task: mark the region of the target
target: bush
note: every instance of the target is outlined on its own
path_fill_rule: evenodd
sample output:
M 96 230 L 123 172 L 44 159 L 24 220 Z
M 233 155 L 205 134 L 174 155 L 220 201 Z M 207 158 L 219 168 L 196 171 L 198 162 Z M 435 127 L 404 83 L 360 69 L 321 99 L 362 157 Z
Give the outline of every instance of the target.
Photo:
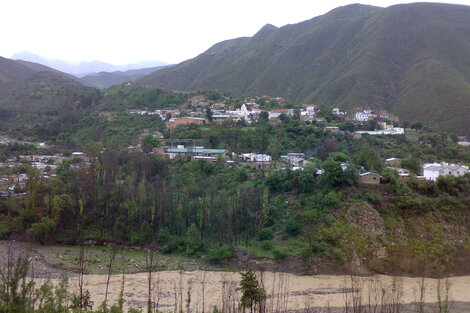
M 234 254 L 233 248 L 227 245 L 224 245 L 224 246 L 213 248 L 208 251 L 207 256 L 208 260 L 211 262 L 215 263 L 219 262 L 223 260 L 229 260 L 233 258 Z
M 272 242 L 268 240 L 263 240 L 265 241 L 262 241 L 260 246 L 262 250 L 269 251 L 273 249 L 273 244 Z
M 166 254 L 184 252 L 186 249 L 186 241 L 182 238 L 178 237 L 174 237 L 167 241 L 169 242 L 162 248 L 162 252 Z
M 272 240 L 274 238 L 274 234 L 273 233 L 270 229 L 265 228 L 261 230 L 258 235 L 258 239 L 259 241 L 268 240 Z
M 288 235 L 294 237 L 300 235 L 301 231 L 301 225 L 294 219 L 292 218 L 287 220 L 285 230 Z
M 274 258 L 277 262 L 281 262 L 285 260 L 287 258 L 288 254 L 283 250 L 279 250 L 277 249 L 273 251 Z
M 8 239 L 7 238 L 7 237 L 10 232 L 10 227 L 6 217 L 2 216 L 1 217 L 2 221 L 0 223 L 0 240 Z
M 47 242 L 47 241 L 52 240 L 54 234 L 57 226 L 55 221 L 47 217 L 43 217 L 40 222 L 34 223 L 32 224 L 30 229 L 27 231 L 27 235 L 32 239 L 41 243 L 41 244 Z

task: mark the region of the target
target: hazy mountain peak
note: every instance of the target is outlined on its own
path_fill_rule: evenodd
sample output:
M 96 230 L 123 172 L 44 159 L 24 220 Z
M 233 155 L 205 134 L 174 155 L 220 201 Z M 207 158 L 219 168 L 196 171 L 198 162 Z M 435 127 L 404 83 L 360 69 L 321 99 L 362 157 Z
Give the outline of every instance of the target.
M 162 61 L 154 60 L 147 60 L 130 64 L 126 64 L 116 65 L 97 60 L 89 61 L 82 61 L 78 63 L 70 62 L 58 59 L 42 57 L 29 51 L 24 51 L 20 52 L 15 52 L 10 58 L 37 63 L 47 66 L 62 72 L 71 74 L 80 77 L 93 73 L 106 72 L 123 71 L 153 67 L 168 65 Z

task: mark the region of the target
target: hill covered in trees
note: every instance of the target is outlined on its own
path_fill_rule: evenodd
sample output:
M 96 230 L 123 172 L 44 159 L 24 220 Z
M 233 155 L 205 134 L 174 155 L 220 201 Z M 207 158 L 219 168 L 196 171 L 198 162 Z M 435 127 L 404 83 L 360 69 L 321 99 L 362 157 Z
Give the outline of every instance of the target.
M 464 135 L 470 133 L 467 119 L 470 114 L 470 64 L 467 59 L 470 54 L 470 6 L 424 3 L 414 3 L 381 8 L 356 4 L 338 8 L 322 16 L 297 24 L 277 28 L 268 24 L 252 37 L 229 40 L 217 44 L 195 58 L 168 69 L 154 73 L 140 80 L 143 84 L 182 90 L 202 90 L 211 89 L 246 96 L 261 95 L 280 96 L 298 103 L 311 103 L 343 107 L 370 106 L 387 109 L 399 115 L 402 120 L 421 121 L 445 130 Z

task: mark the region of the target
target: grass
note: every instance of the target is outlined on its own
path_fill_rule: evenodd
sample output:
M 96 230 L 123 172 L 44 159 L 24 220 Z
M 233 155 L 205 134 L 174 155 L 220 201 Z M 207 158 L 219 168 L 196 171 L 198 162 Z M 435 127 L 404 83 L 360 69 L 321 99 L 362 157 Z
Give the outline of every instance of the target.
M 73 246 L 33 246 L 34 249 L 44 256 L 46 262 L 51 266 L 66 270 L 75 270 L 78 266 L 78 257 L 80 248 Z M 119 272 L 132 273 L 141 272 L 146 270 L 146 263 L 147 251 L 138 249 L 118 248 L 116 258 L 113 267 L 115 273 Z M 202 260 L 188 258 L 183 256 L 162 254 L 156 253 L 154 270 L 194 270 L 202 268 L 212 268 L 212 266 L 207 264 Z M 88 273 L 101 274 L 106 274 L 111 249 L 109 247 L 92 247 L 86 247 L 87 269 Z
M 276 255 L 276 251 L 279 252 L 287 257 L 301 257 L 305 248 L 307 244 L 299 239 L 292 238 L 285 240 L 277 239 L 270 241 L 271 245 L 270 246 L 266 245 L 266 241 L 251 240 L 247 248 L 243 245 L 236 246 L 236 249 L 244 250 L 248 252 L 252 258 L 266 258 L 276 260 L 278 260 L 278 255 Z

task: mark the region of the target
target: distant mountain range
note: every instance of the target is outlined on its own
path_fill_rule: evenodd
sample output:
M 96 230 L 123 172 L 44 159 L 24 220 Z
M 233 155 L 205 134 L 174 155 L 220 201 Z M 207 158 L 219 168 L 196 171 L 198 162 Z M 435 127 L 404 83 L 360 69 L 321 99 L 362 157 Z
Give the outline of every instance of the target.
M 385 108 L 399 115 L 402 121 L 421 121 L 440 129 L 470 136 L 470 6 L 428 3 L 415 3 L 392 6 L 385 8 L 355 4 L 338 8 L 326 14 L 304 22 L 278 28 L 272 25 L 265 25 L 255 36 L 233 39 L 218 43 L 200 55 L 170 68 L 164 69 L 142 78 L 139 82 L 148 85 L 179 90 L 218 90 L 238 96 L 271 95 L 284 97 L 299 103 L 313 103 L 333 106 Z
M 124 71 L 106 72 L 101 72 L 87 75 L 79 79 L 80 82 L 87 86 L 91 86 L 101 88 L 106 88 L 115 85 L 123 83 L 129 81 L 134 81 L 145 76 L 162 69 L 172 66 L 171 64 L 163 66 L 147 68 L 131 70 Z
M 166 65 L 166 63 L 159 61 L 144 61 L 132 64 L 116 65 L 111 64 L 100 61 L 92 61 L 88 62 L 72 63 L 62 60 L 42 57 L 33 53 L 26 51 L 12 54 L 11 59 L 18 60 L 22 60 L 41 64 L 53 68 L 62 72 L 71 74 L 80 77 L 95 73 L 104 72 L 108 72 L 123 71 L 157 67 Z

